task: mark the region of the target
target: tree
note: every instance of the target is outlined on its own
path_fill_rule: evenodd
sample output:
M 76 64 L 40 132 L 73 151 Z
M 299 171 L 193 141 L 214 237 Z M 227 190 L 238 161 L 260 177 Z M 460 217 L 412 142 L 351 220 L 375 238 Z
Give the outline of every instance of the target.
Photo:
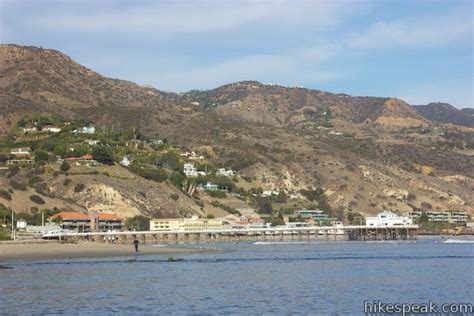
M 60 170 L 64 172 L 65 172 L 69 171 L 71 167 L 70 168 L 70 164 L 66 161 L 63 161 L 60 166 Z
M 272 204 L 271 200 L 267 197 L 257 197 L 255 201 L 257 210 L 261 212 L 261 213 L 270 214 L 273 212 Z
M 97 146 L 95 147 L 94 147 L 92 155 L 93 155 L 94 159 L 101 163 L 108 165 L 112 165 L 114 164 L 114 160 L 113 155 L 114 157 L 113 151 L 107 147 L 103 146 Z
M 47 162 L 49 159 L 49 155 L 47 151 L 43 150 L 39 150 L 35 151 L 35 162 L 40 164 L 43 163 Z
M 147 217 L 140 215 L 136 215 L 136 216 L 129 218 L 127 218 L 126 223 L 126 225 L 127 229 L 132 230 L 141 231 L 148 230 L 150 229 L 149 224 L 150 219 Z

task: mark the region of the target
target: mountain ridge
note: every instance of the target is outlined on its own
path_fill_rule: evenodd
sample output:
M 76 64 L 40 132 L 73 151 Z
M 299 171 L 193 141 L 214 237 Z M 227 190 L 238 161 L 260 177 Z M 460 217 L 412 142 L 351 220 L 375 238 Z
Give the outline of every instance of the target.
M 469 193 L 473 188 L 474 167 L 469 151 L 474 148 L 474 133 L 467 128 L 430 122 L 407 103 L 399 99 L 382 97 L 355 97 L 315 90 L 261 84 L 255 81 L 233 83 L 205 91 L 191 91 L 181 94 L 169 93 L 120 80 L 107 78 L 79 65 L 58 51 L 5 46 L 0 46 L 0 123 L 4 133 L 15 126 L 17 120 L 24 114 L 58 114 L 68 117 L 90 119 L 100 130 L 104 127 L 119 129 L 129 126 L 137 127 L 149 138 L 167 139 L 183 150 L 193 150 L 204 155 L 209 163 L 233 168 L 243 175 L 251 177 L 265 189 L 274 189 L 294 195 L 321 187 L 332 208 L 372 214 L 386 207 L 406 211 L 428 205 L 435 209 L 465 209 L 471 212 L 474 199 Z M 160 197 L 150 208 L 159 207 Z M 91 183 L 97 183 L 98 179 L 91 175 Z

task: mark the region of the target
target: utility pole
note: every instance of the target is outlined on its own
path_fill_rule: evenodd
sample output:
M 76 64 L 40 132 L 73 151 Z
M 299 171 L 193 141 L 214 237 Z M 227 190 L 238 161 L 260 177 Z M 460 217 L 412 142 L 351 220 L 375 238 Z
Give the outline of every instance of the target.
M 42 232 L 44 235 L 44 210 L 42 210 Z
M 12 240 L 15 240 L 14 222 L 14 213 L 12 209 L 12 215 L 11 230 L 11 236 Z

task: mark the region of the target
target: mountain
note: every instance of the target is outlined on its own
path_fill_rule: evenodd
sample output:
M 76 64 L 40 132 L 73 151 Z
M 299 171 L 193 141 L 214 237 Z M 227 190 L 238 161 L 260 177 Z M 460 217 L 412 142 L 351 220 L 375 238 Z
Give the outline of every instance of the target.
M 465 127 L 435 124 L 403 100 L 386 97 L 358 97 L 302 88 L 267 85 L 254 81 L 241 81 L 206 91 L 191 91 L 182 94 L 168 93 L 127 81 L 108 78 L 78 64 L 60 52 L 54 50 L 3 44 L 0 48 L 0 133 L 9 131 L 23 114 L 57 114 L 70 118 L 88 118 L 102 131 L 135 127 L 151 139 L 165 138 L 181 151 L 196 151 L 205 157 L 203 163 L 235 169 L 241 177 L 235 180 L 236 186 L 247 191 L 259 188 L 284 192 L 288 197 L 286 207 L 297 205 L 320 207 L 325 205 L 339 212 L 355 211 L 370 215 L 387 208 L 403 212 L 417 208 L 439 210 L 466 210 L 474 213 L 474 164 L 471 153 L 474 148 L 474 131 Z M 75 194 L 73 189 L 63 185 L 64 179 L 57 178 L 43 183 L 44 200 L 49 204 L 66 205 L 75 208 L 88 205 L 126 212 L 163 216 L 162 206 L 178 193 L 169 182 L 159 184 L 136 176 L 119 170 L 104 169 L 98 174 L 90 173 L 71 176 L 72 182 L 90 184 L 87 194 Z M 202 215 L 210 209 L 217 210 L 219 203 L 209 203 L 207 195 L 183 196 L 181 191 L 179 197 L 166 215 L 180 216 L 191 213 Z M 12 208 L 26 198 L 16 190 L 8 204 Z M 0 182 L 5 189 L 14 190 L 8 175 L 0 175 Z M 28 170 L 23 170 L 13 178 L 24 182 L 31 176 Z M 104 192 L 110 192 L 114 199 L 104 198 Z M 247 207 L 253 207 L 252 201 L 246 199 Z
M 427 119 L 433 121 L 443 123 L 447 123 L 471 127 L 474 127 L 474 117 L 473 115 L 474 109 L 466 109 L 460 110 L 451 105 L 447 103 L 432 103 L 425 105 L 418 105 L 414 106 L 417 111 Z
M 205 91 L 192 91 L 185 94 L 184 98 L 191 102 L 197 102 L 205 109 L 209 109 L 225 117 L 245 122 L 264 123 L 280 127 L 296 127 L 311 123 L 320 123 L 332 118 L 349 123 L 377 123 L 383 125 L 403 126 L 428 125 L 429 123 L 409 105 L 400 100 L 390 98 L 370 97 L 354 97 L 343 94 L 335 94 L 317 90 L 284 87 L 275 85 L 266 85 L 253 81 L 244 81 L 223 86 L 213 90 Z

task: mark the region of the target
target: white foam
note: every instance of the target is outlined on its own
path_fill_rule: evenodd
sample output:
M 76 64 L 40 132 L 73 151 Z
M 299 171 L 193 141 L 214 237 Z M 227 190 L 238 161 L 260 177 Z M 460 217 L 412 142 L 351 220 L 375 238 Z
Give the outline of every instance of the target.
M 452 239 L 448 239 L 443 242 L 445 243 L 452 243 L 456 244 L 461 243 L 474 243 L 474 240 L 466 240 Z

